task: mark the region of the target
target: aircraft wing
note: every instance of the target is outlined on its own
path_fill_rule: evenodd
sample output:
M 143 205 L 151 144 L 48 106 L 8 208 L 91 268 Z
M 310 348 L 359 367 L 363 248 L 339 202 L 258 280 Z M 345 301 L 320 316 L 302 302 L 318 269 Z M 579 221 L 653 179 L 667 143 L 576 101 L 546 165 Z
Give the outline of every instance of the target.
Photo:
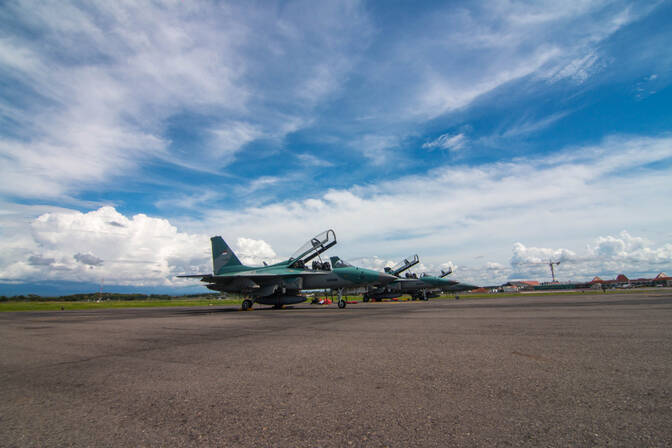
M 265 280 L 277 278 L 288 278 L 300 276 L 324 275 L 329 273 L 327 272 L 316 272 L 310 271 L 298 272 L 276 273 L 271 273 L 248 271 L 240 272 L 228 273 L 210 276 L 213 280 L 231 278 L 249 278 L 257 280 Z
M 179 275 L 176 277 L 180 278 L 200 278 L 204 281 L 209 282 L 215 282 L 218 280 L 223 280 L 239 278 L 248 278 L 261 281 L 282 278 L 288 278 L 300 276 L 325 275 L 328 272 L 316 272 L 310 271 L 278 273 L 269 273 L 249 271 L 243 271 L 241 272 L 235 272 L 216 275 L 208 274 L 201 274 Z

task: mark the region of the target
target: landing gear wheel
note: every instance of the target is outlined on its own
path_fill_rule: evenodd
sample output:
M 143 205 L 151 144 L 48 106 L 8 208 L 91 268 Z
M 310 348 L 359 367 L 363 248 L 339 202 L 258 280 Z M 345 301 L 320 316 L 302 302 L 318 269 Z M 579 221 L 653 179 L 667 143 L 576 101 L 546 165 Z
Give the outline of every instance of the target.
M 346 303 L 345 300 L 339 300 L 338 302 L 338 306 L 340 309 L 344 309 L 346 307 Z
M 242 302 L 242 311 L 247 311 L 252 308 L 253 304 L 253 303 L 251 300 L 247 299 Z

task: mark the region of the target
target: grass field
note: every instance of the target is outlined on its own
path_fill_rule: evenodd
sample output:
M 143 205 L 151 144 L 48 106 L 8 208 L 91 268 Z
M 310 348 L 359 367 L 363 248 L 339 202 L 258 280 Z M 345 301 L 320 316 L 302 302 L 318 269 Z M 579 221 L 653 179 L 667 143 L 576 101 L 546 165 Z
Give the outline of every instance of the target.
M 95 301 L 12 301 L 0 302 L 0 312 L 31 311 L 85 310 L 90 309 L 125 308 L 161 307 L 221 306 L 226 305 L 240 305 L 243 299 L 224 299 L 202 298 L 185 299 L 177 298 L 169 300 L 104 300 L 99 302 Z M 584 292 L 578 291 L 556 291 L 520 293 L 474 294 L 462 293 L 457 296 L 463 299 L 484 298 L 500 298 L 522 296 L 531 296 L 542 297 L 549 294 L 558 295 L 572 295 L 579 296 L 593 294 L 604 294 L 600 291 L 589 290 Z M 625 294 L 642 292 L 642 289 L 613 290 L 608 290 L 606 294 Z M 348 301 L 361 301 L 361 296 L 343 296 Z M 456 296 L 451 294 L 429 300 L 445 299 L 454 300 Z M 403 296 L 398 300 L 409 300 L 410 296 Z M 651 289 L 660 291 L 660 287 Z
M 166 307 L 205 306 L 218 306 L 225 305 L 240 304 L 242 300 L 232 299 L 226 299 L 220 300 L 214 299 L 176 299 L 174 300 L 106 300 L 99 302 L 77 301 L 14 301 L 0 302 L 0 312 L 25 311 L 46 311 L 100 309 L 114 308 Z

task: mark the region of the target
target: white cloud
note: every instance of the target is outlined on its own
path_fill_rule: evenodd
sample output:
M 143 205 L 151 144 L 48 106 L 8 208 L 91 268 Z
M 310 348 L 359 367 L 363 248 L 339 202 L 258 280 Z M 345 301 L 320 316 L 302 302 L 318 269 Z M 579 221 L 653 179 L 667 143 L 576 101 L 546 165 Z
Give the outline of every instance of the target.
M 504 138 L 509 138 L 532 133 L 542 130 L 567 116 L 570 113 L 566 111 L 561 111 L 542 118 L 537 119 L 533 119 L 526 117 L 519 119 L 501 135 Z M 500 137 L 499 135 L 493 138 Z
M 412 74 L 416 74 L 421 81 L 409 84 L 414 91 L 406 99 L 405 115 L 430 118 L 470 105 L 476 99 L 512 81 L 531 76 L 555 82 L 565 78 L 581 84 L 610 63 L 599 54 L 599 47 L 602 42 L 621 28 L 651 11 L 652 5 L 634 5 L 623 2 L 537 2 L 499 1 L 488 3 L 487 7 L 472 5 L 461 8 L 449 7 L 442 11 L 435 11 L 422 25 L 423 36 L 429 33 L 437 37 L 414 40 L 413 35 L 400 45 L 399 53 L 403 59 L 413 49 L 413 64 L 404 68 Z
M 200 235 L 192 235 L 180 232 L 166 220 L 139 214 L 129 218 L 119 213 L 113 207 L 103 207 L 97 210 L 86 213 L 71 211 L 56 211 L 43 214 L 32 221 L 29 227 L 12 235 L 13 239 L 18 237 L 22 241 L 21 248 L 14 248 L 10 256 L 0 256 L 0 278 L 4 281 L 26 281 L 49 280 L 98 281 L 104 278 L 107 283 L 134 285 L 170 285 L 179 283 L 174 275 L 187 272 L 211 272 L 208 238 Z M 3 248 L 12 244 L 4 237 L 1 244 Z
M 38 255 L 31 255 L 28 259 L 29 264 L 35 266 L 48 266 L 52 264 L 56 261 L 55 258 L 49 258 Z
M 296 154 L 296 157 L 300 160 L 303 165 L 310 167 L 328 167 L 333 166 L 333 163 L 327 160 L 321 159 L 311 154 L 307 153 L 302 153 L 300 154 Z
M 559 56 L 560 52 L 557 48 L 547 48 L 543 47 L 535 50 L 534 54 L 521 56 L 509 61 L 503 66 L 492 64 L 474 79 L 472 74 L 463 78 L 448 78 L 442 72 L 432 71 L 426 73 L 424 82 L 418 84 L 419 91 L 415 101 L 409 111 L 412 115 L 422 116 L 430 119 L 447 112 L 467 106 L 480 96 L 495 89 L 500 86 L 514 80 L 534 73 L 545 65 Z
M 410 253 L 418 253 L 427 272 L 438 272 L 441 264 L 454 259 L 460 266 L 451 278 L 481 284 L 490 284 L 512 276 L 525 277 L 529 274 L 544 280 L 547 260 L 562 261 L 557 274 L 561 280 L 615 271 L 635 272 L 672 271 L 672 246 L 668 237 L 672 212 L 664 206 L 672 193 L 669 163 L 672 158 L 672 138 L 647 138 L 622 136 L 608 138 L 593 147 L 571 148 L 547 157 L 484 165 L 478 168 L 455 165 L 440 167 L 424 174 L 343 190 L 334 189 L 308 200 L 276 202 L 261 206 L 229 210 L 207 209 L 202 220 L 168 220 L 138 215 L 127 217 L 108 206 L 89 213 L 55 210 L 30 220 L 28 225 L 13 224 L 18 214 L 0 215 L 5 231 L 0 242 L 0 277 L 5 280 L 48 278 L 87 279 L 96 274 L 127 284 L 176 284 L 176 273 L 211 272 L 209 235 L 220 234 L 229 241 L 235 241 L 245 258 L 256 262 L 287 258 L 304 240 L 330 227 L 335 230 L 340 244 L 328 254 L 352 260 L 374 257 L 371 266 L 401 259 Z M 80 252 L 102 259 L 104 264 L 91 269 L 72 258 Z M 542 263 L 529 269 L 525 263 Z M 594 242 L 585 250 L 586 240 Z
M 103 281 L 108 284 L 146 286 L 155 285 L 174 286 L 194 284 L 187 280 L 175 278 L 178 274 L 208 273 L 212 271 L 209 236 L 181 232 L 167 220 L 139 214 L 131 217 L 124 216 L 111 207 L 107 206 L 87 213 L 82 213 L 70 210 L 45 213 L 32 220 L 29 226 L 17 231 L 9 238 L 0 238 L 0 245 L 3 249 L 0 259 L 0 282 L 24 282 L 47 280 L 61 280 L 95 282 Z M 233 248 L 244 264 L 261 265 L 263 261 L 272 263 L 280 260 L 269 244 L 262 240 L 238 237 Z
M 376 135 L 370 134 L 362 137 L 353 142 L 352 146 L 361 151 L 364 156 L 368 159 L 372 165 L 377 166 L 383 165 L 390 162 L 390 159 L 394 157 L 393 150 L 399 146 L 399 140 L 396 136 L 386 135 Z
M 409 252 L 416 251 L 427 266 L 437 266 L 448 257 L 461 265 L 456 277 L 467 280 L 466 274 L 473 275 L 472 279 L 481 279 L 467 269 L 483 263 L 475 261 L 484 253 L 487 261 L 503 264 L 509 257 L 508 250 L 515 241 L 521 241 L 528 250 L 519 254 L 521 260 L 533 259 L 543 261 L 554 255 L 568 261 L 589 240 L 614 228 L 642 229 L 662 235 L 666 233 L 671 214 L 661 205 L 672 191 L 667 163 L 672 157 L 672 138 L 612 137 L 593 147 L 571 148 L 553 156 L 486 165 L 476 168 L 452 165 L 434 169 L 428 173 L 344 190 L 332 190 L 320 196 L 303 201 L 288 201 L 234 211 L 208 211 L 202 223 L 188 223 L 194 230 L 215 232 L 224 228 L 231 234 L 267 240 L 279 254 L 291 253 L 301 240 L 328 228 L 336 229 L 340 244 L 332 252 L 349 260 L 376 255 L 382 260 L 394 260 Z M 544 247 L 553 242 L 567 250 L 530 252 L 532 247 Z M 660 169 L 648 170 L 656 164 Z
M 625 230 L 616 235 L 599 236 L 580 253 L 565 249 L 526 247 L 520 243 L 516 243 L 513 248 L 513 255 L 510 260 L 510 268 L 502 271 L 499 278 L 520 279 L 537 279 L 550 282 L 550 261 L 561 262 L 555 268 L 557 278 L 564 281 L 587 281 L 598 275 L 607 278 L 615 278 L 618 274 L 623 273 L 632 278 L 643 276 L 652 277 L 661 271 L 669 269 L 672 264 L 672 243 L 663 243 L 657 246 L 641 237 L 633 237 Z
M 397 264 L 399 260 L 384 259 L 377 256 L 372 256 L 370 257 L 360 257 L 348 259 L 347 261 L 352 264 L 363 268 L 375 270 L 380 271 L 384 271 L 385 267 L 391 267 Z
M 456 151 L 464 148 L 468 141 L 466 137 L 462 132 L 457 134 L 444 134 L 440 136 L 436 139 L 430 142 L 428 142 L 422 145 L 422 148 L 429 149 L 435 148 L 446 149 L 453 151 Z
M 145 4 L 119 3 L 97 3 L 84 6 L 68 3 L 20 2 L 7 6 L 6 17 L 11 17 L 15 28 L 27 31 L 0 40 L 0 61 L 7 70 L 0 69 L 3 81 L 25 91 L 20 101 L 0 101 L 3 116 L 14 118 L 12 132 L 0 136 L 0 194 L 22 197 L 50 199 L 74 196 L 83 189 L 108 184 L 112 180 L 140 174 L 144 163 L 155 158 L 190 169 L 217 172 L 234 160 L 235 155 L 251 142 L 261 138 L 278 141 L 311 121 L 312 107 L 337 90 L 352 65 L 357 48 L 366 38 L 366 21 L 356 5 L 288 4 L 281 12 L 247 5 L 211 4 L 197 6 L 172 2 Z M 197 130 L 206 133 L 201 142 L 171 141 L 171 127 L 186 119 L 197 116 Z M 32 30 L 39 30 L 39 41 L 34 41 Z M 291 71 L 287 72 L 287 59 L 292 61 Z
M 539 264 L 547 264 L 550 262 L 559 262 L 575 260 L 576 258 L 576 254 L 570 250 L 564 249 L 553 249 L 533 247 L 525 247 L 522 243 L 518 242 L 513 245 L 513 255 L 510 262 L 513 266 L 521 266 Z
M 211 146 L 213 150 L 212 155 L 222 163 L 225 164 L 229 162 L 233 159 L 233 155 L 241 149 L 246 144 L 264 135 L 255 126 L 242 122 L 231 122 L 220 128 L 213 130 L 214 142 Z
M 262 240 L 258 240 L 242 237 L 237 238 L 237 246 L 234 250 L 243 264 L 255 266 L 259 266 L 263 264 L 263 262 L 270 264 L 282 261 L 273 250 L 271 246 L 266 242 Z
M 84 254 L 80 253 L 76 253 L 73 257 L 77 262 L 93 267 L 95 266 L 99 266 L 103 264 L 103 260 L 89 253 Z
M 590 51 L 588 54 L 582 55 L 570 61 L 564 66 L 560 67 L 555 73 L 548 75 L 550 83 L 566 78 L 570 78 L 580 83 L 584 82 L 590 77 L 592 73 L 599 71 L 605 67 L 605 63 L 598 63 L 598 57 L 595 51 Z

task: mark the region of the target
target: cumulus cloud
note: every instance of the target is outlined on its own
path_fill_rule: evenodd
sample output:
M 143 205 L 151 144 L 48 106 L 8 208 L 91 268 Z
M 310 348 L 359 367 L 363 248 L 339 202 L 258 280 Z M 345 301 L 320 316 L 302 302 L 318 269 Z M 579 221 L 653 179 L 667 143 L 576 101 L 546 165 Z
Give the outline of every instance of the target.
M 257 266 L 261 265 L 265 262 L 270 264 L 282 261 L 277 255 L 270 245 L 266 241 L 240 237 L 237 240 L 237 249 L 236 253 L 243 264 Z
M 5 232 L 0 241 L 0 278 L 14 281 L 39 278 L 89 279 L 98 274 L 125 284 L 176 284 L 175 274 L 211 272 L 209 236 L 220 234 L 235 247 L 245 261 L 256 264 L 287 258 L 304 240 L 330 227 L 336 231 L 339 244 L 328 253 L 378 269 L 397 262 L 410 253 L 418 253 L 423 264 L 416 271 L 438 273 L 442 264 L 452 259 L 460 266 L 450 278 L 481 284 L 491 284 L 514 277 L 549 278 L 547 261 L 561 261 L 557 274 L 560 279 L 581 279 L 612 272 L 656 273 L 660 270 L 672 271 L 669 229 L 672 213 L 664 206 L 672 191 L 669 162 L 672 158 L 671 138 L 611 137 L 594 146 L 568 149 L 553 156 L 484 165 L 478 168 L 456 165 L 439 167 L 421 176 L 412 176 L 346 189 L 334 189 L 306 200 L 277 202 L 241 209 L 208 209 L 201 220 L 162 219 L 143 215 L 125 216 L 109 206 L 87 213 L 64 210 L 48 211 L 24 225 L 14 224 L 16 217 L 0 215 Z M 76 254 L 92 254 L 104 261 L 93 269 L 73 259 Z
M 45 257 L 38 255 L 32 255 L 28 258 L 28 262 L 30 265 L 37 266 L 48 266 L 55 262 L 55 258 L 51 258 Z
M 616 235 L 598 236 L 585 246 L 585 249 L 578 253 L 567 248 L 528 247 L 517 241 L 513 246 L 509 265 L 493 262 L 486 263 L 486 268 L 489 272 L 491 284 L 498 284 L 510 280 L 533 280 L 548 281 L 552 280 L 549 262 L 553 262 L 556 276 L 561 281 L 588 281 L 597 275 L 606 278 L 614 278 L 619 274 L 623 273 L 632 278 L 643 276 L 650 278 L 672 266 L 672 243 L 664 243 L 656 245 L 642 237 L 631 236 L 629 232 L 623 231 Z M 470 275 L 480 275 L 474 271 Z
M 368 269 L 371 269 L 379 271 L 384 271 L 385 267 L 391 267 L 396 265 L 399 261 L 384 259 L 377 256 L 373 256 L 369 257 L 357 257 L 346 260 L 353 265 Z
M 629 228 L 647 226 L 650 232 L 665 233 L 672 215 L 660 206 L 672 191 L 666 162 L 672 158 L 672 140 L 668 138 L 612 137 L 594 146 L 568 149 L 552 156 L 485 165 L 476 168 L 456 165 L 440 167 L 420 176 L 412 176 L 346 189 L 333 189 L 324 194 L 303 201 L 286 201 L 238 210 L 209 210 L 202 223 L 187 223 L 195 229 L 226 229 L 231 234 L 268 241 L 279 254 L 291 253 L 304 237 L 328 228 L 335 229 L 340 242 L 334 253 L 350 260 L 374 253 L 382 260 L 395 260 L 408 253 L 417 252 L 425 264 L 436 266 L 450 258 L 460 264 L 459 276 L 469 267 L 483 266 L 477 258 L 486 253 L 486 260 L 503 264 L 510 256 L 509 248 L 518 240 L 522 245 L 514 260 L 541 262 L 557 256 L 562 261 L 573 260 L 587 241 L 603 233 L 606 226 Z M 565 249 L 546 250 L 552 242 Z M 652 165 L 661 169 L 649 170 Z
M 99 266 L 103 264 L 103 260 L 90 253 L 83 254 L 81 253 L 77 253 L 72 257 L 78 262 L 92 267 L 95 266 Z
M 511 265 L 542 264 L 553 262 L 561 262 L 576 259 L 576 254 L 570 250 L 564 249 L 554 249 L 534 247 L 525 247 L 522 243 L 518 242 L 514 244 L 513 251 L 513 256 L 511 259 Z
M 200 235 L 192 235 L 180 232 L 166 220 L 139 214 L 129 218 L 121 214 L 111 207 L 104 207 L 90 212 L 62 211 L 45 213 L 34 219 L 23 234 L 17 235 L 24 240 L 24 257 L 0 258 L 0 277 L 3 281 L 48 280 L 95 281 L 104 277 L 106 282 L 124 285 L 172 285 L 177 284 L 174 274 L 196 272 L 211 272 L 208 238 Z M 6 247 L 7 241 L 2 240 L 2 246 Z M 120 224 L 111 226 L 108 222 L 114 222 Z
M 175 278 L 180 274 L 211 273 L 212 269 L 209 235 L 192 234 L 181 232 L 167 220 L 139 214 L 127 218 L 112 207 L 107 206 L 87 213 L 72 211 L 60 211 L 45 213 L 33 220 L 28 228 L 11 237 L 22 239 L 21 255 L 15 250 L 11 257 L 5 256 L 0 257 L 0 282 L 14 282 L 48 280 L 63 280 L 97 282 L 104 278 L 107 284 L 146 286 L 175 286 L 193 284 L 186 280 Z M 239 237 L 233 247 L 243 263 L 260 266 L 263 261 L 272 263 L 280 260 L 270 245 L 262 240 Z M 0 239 L 0 246 L 4 248 L 10 247 L 7 239 Z M 110 227 L 110 221 L 118 224 Z

